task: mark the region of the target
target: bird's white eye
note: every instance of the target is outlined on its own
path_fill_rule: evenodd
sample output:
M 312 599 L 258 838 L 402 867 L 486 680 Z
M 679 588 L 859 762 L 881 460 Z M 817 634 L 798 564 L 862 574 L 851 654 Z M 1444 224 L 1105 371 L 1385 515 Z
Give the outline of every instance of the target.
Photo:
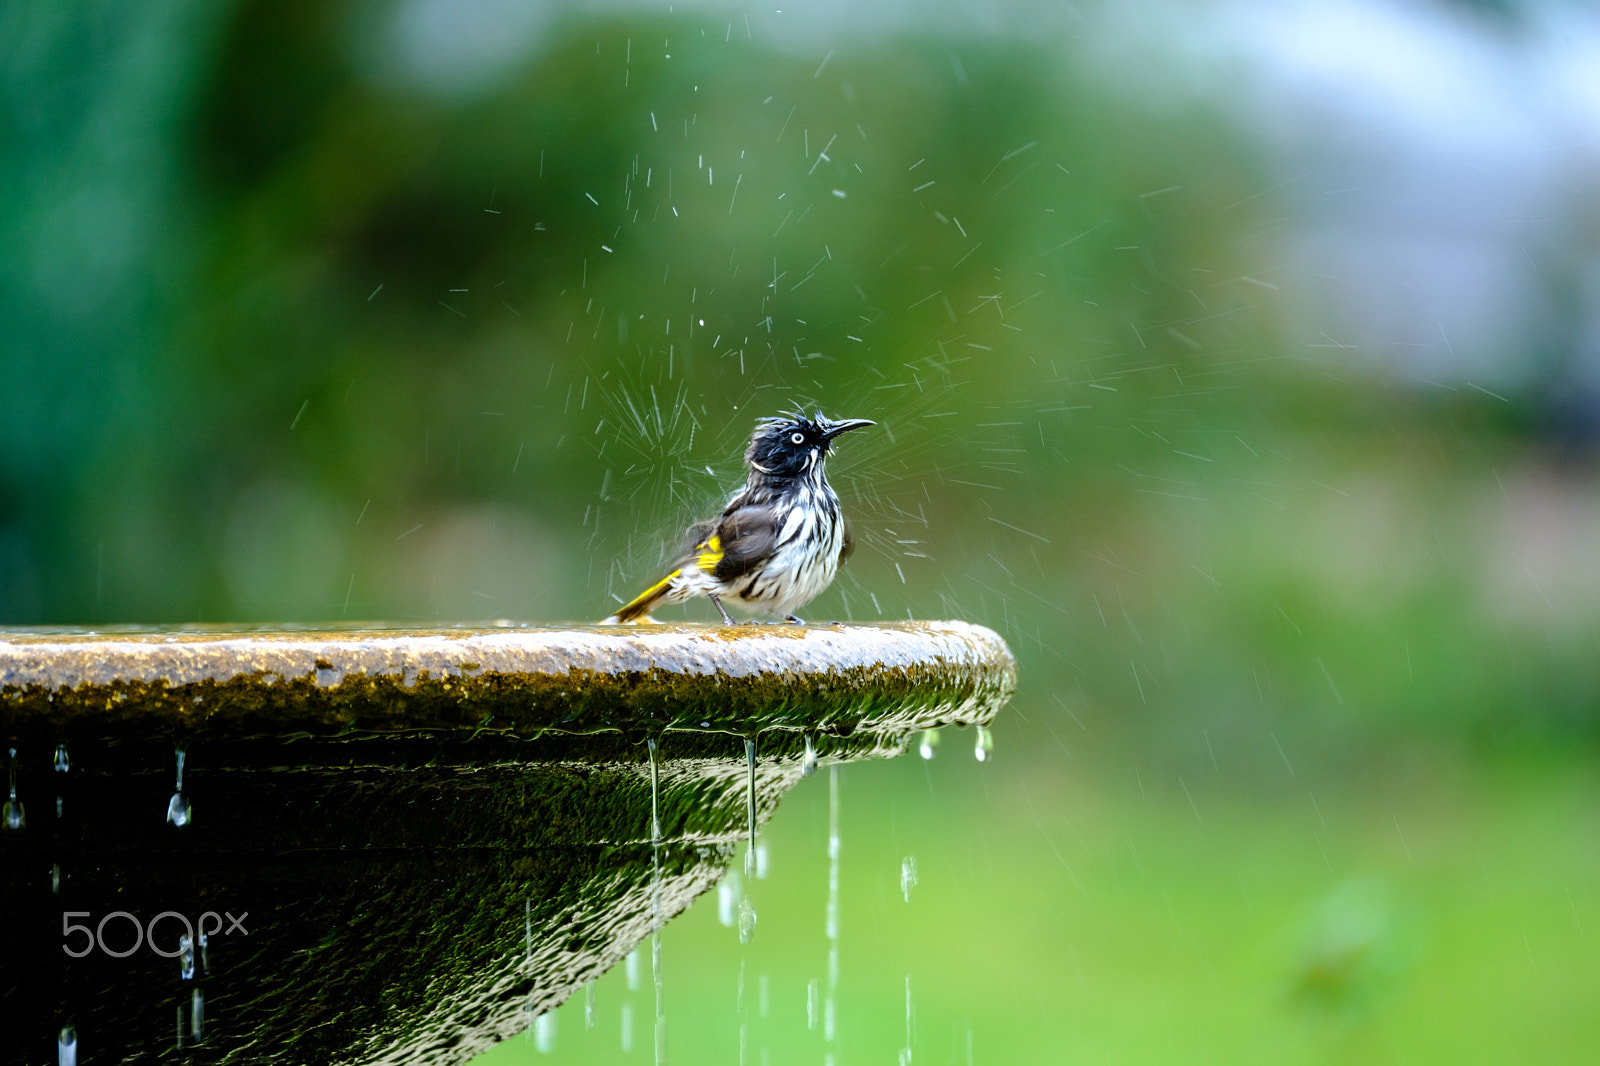
M 791 440 L 794 444 L 799 445 L 805 443 L 805 436 L 802 432 L 796 431 L 791 436 Z

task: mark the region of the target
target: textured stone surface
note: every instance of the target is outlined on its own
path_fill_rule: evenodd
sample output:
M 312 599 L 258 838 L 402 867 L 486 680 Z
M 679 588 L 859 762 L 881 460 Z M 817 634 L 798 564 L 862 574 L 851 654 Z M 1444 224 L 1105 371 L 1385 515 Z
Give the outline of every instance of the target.
M 747 827 L 745 738 L 757 741 L 755 812 L 759 825 L 800 777 L 806 737 L 825 764 L 895 754 L 923 726 L 986 723 L 1009 697 L 1016 676 L 1009 652 L 994 633 L 958 622 L 852 626 L 689 626 L 234 632 L 0 633 L 0 733 L 16 752 L 15 779 L 26 827 L 0 833 L 0 894 L 10 920 L 0 924 L 0 1063 L 49 1061 L 62 1024 L 77 1027 L 81 1061 L 459 1063 L 522 1028 L 614 963 L 721 877 Z M 115 910 L 148 922 L 158 914 L 249 913 L 248 934 L 214 935 L 193 979 L 147 945 L 124 958 L 63 955 L 62 915 L 92 926 Z M 164 820 L 181 745 L 192 821 L 180 829 Z M 178 1048 L 176 1018 L 204 993 L 205 1040 Z M 651 844 L 648 737 L 657 739 L 661 842 Z M 118 917 L 104 931 L 117 951 L 133 942 L 132 922 Z M 181 920 L 158 925 L 158 948 L 175 951 Z M 56 747 L 64 744 L 69 769 L 54 768 Z

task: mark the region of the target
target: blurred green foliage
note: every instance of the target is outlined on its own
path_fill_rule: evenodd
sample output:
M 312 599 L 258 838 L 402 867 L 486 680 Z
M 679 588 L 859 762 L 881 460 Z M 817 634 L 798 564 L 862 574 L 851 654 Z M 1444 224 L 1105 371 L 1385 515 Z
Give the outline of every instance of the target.
M 1529 419 L 1484 393 L 1419 399 L 1360 366 L 1286 348 L 1275 233 L 1290 225 L 1248 140 L 1212 113 L 1148 114 L 1102 89 L 1054 49 L 1008 40 L 885 39 L 817 59 L 688 14 L 569 24 L 529 63 L 477 94 L 433 94 L 361 58 L 372 9 L 247 3 L 217 22 L 176 6 L 73 54 L 98 15 L 35 19 L 7 90 L 17 125 L 8 226 L 25 252 L 9 265 L 0 616 L 11 623 L 369 618 L 597 618 L 650 578 L 679 531 L 731 491 L 751 421 L 798 402 L 881 421 L 832 463 L 866 546 L 815 615 L 955 614 L 1001 627 L 1024 657 L 1026 681 L 1090 722 L 1202 759 L 1196 738 L 1255 746 L 1277 728 L 1332 756 L 1407 735 L 1458 737 L 1471 744 L 1594 738 L 1594 602 L 1564 592 L 1561 571 L 1593 554 L 1570 550 L 1519 580 L 1519 537 L 1542 518 L 1508 491 L 1593 497 L 1592 481 L 1546 470 L 1524 437 Z

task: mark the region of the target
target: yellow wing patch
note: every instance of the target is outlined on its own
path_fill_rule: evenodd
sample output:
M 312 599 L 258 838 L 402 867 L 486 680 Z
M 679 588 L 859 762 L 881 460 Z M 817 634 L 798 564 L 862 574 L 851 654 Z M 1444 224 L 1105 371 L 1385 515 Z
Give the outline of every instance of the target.
M 698 567 L 704 572 L 709 573 L 713 572 L 724 556 L 724 553 L 720 536 L 714 535 L 700 545 L 697 561 Z

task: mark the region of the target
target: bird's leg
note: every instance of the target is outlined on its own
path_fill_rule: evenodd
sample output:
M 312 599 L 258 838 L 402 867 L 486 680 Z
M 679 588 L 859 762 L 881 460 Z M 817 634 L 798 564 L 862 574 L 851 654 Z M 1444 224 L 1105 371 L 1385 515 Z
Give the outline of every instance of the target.
M 795 624 L 803 625 L 804 623 L 802 619 L 793 614 L 788 614 L 784 620 L 790 623 Z
M 725 623 L 730 626 L 736 625 L 723 606 L 719 597 L 713 593 L 708 593 L 708 597 L 715 606 L 721 615 Z

